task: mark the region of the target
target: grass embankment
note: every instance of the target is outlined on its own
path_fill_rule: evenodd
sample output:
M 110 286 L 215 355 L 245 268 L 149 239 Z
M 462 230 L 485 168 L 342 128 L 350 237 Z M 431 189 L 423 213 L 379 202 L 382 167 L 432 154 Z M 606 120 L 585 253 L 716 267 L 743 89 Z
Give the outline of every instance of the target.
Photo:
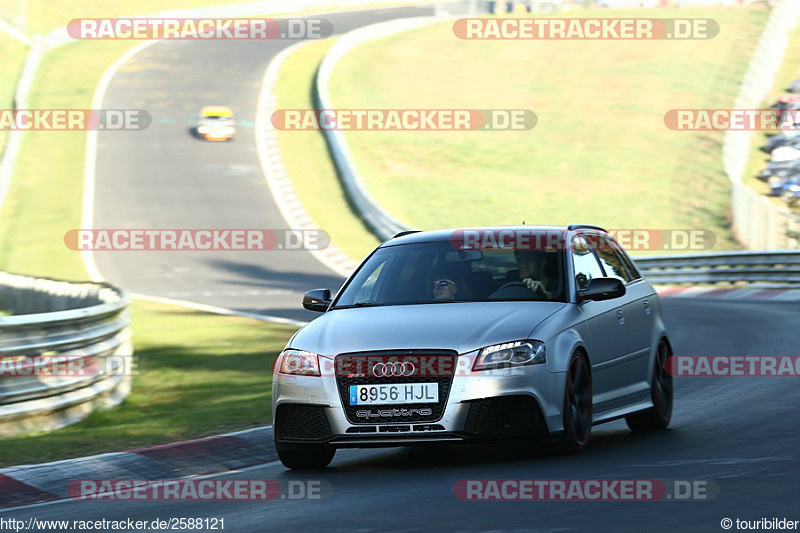
M 717 250 L 736 246 L 728 227 L 729 185 L 720 162 L 722 133 L 671 131 L 664 125 L 663 116 L 670 109 L 731 107 L 768 13 L 760 8 L 680 10 L 680 17 L 714 17 L 722 27 L 718 36 L 709 40 L 661 41 L 468 41 L 455 38 L 450 22 L 385 38 L 353 50 L 334 71 L 331 84 L 333 104 L 339 108 L 531 108 L 538 114 L 539 124 L 531 131 L 469 132 L 346 132 L 358 165 L 370 191 L 390 212 L 413 227 L 428 228 L 486 224 L 591 222 L 610 228 L 704 228 L 717 233 Z M 604 16 L 641 16 L 641 11 L 603 11 Z M 651 10 L 648 17 L 675 17 L 675 10 Z
M 0 69 L 2 69 L 2 76 L 0 76 L 0 109 L 12 109 L 13 107 L 15 88 L 27 53 L 27 49 L 25 45 L 3 33 L 0 33 Z M 8 132 L 4 130 L 0 129 L 0 154 L 2 152 Z
M 334 243 L 352 258 L 360 259 L 379 243 L 351 211 L 337 177 L 336 170 L 329 155 L 326 142 L 320 131 L 279 131 L 277 135 L 282 159 L 292 183 L 299 198 L 318 226 L 330 234 Z M 281 68 L 278 82 L 274 90 L 278 98 L 278 109 L 307 109 L 315 107 L 312 97 L 312 88 L 317 67 L 327 51 L 333 45 L 333 40 L 324 40 L 301 47 L 288 57 Z
M 111 410 L 96 412 L 80 423 L 51 433 L 25 437 L 0 439 L 1 465 L 37 462 L 169 442 L 268 424 L 270 419 L 270 362 L 296 328 L 236 317 L 226 317 L 137 301 L 132 305 L 135 353 L 149 362 L 150 372 L 133 378 L 133 390 L 123 404 Z M 66 279 L 87 279 L 78 253 L 67 249 L 63 242 L 64 233 L 80 226 L 86 134 L 66 132 L 26 132 L 9 197 L 0 214 L 0 270 Z M 118 42 L 89 43 L 83 42 L 56 49 L 46 56 L 38 72 L 30 100 L 33 108 L 89 108 L 93 92 L 104 70 L 131 44 Z
M 109 18 L 126 17 L 172 10 L 205 7 L 241 2 L 243 0 L 171 0 L 167 3 L 159 0 L 73 0 L 67 3 L 51 0 L 28 0 L 28 6 L 29 20 L 27 29 L 29 34 L 46 33 L 57 28 L 66 26 L 73 18 Z

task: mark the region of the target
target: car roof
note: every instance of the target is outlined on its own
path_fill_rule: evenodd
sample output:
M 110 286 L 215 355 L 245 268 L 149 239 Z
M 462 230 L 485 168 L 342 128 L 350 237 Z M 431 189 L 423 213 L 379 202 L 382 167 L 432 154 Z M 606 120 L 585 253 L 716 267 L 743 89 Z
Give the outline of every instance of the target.
M 206 106 L 201 109 L 200 114 L 203 116 L 217 116 L 228 117 L 233 116 L 233 112 L 231 108 L 226 106 Z
M 579 230 L 590 231 L 607 234 L 605 230 L 597 226 L 585 225 L 576 225 L 567 226 L 547 225 L 527 225 L 493 226 L 467 227 L 420 231 L 401 232 L 397 236 L 382 243 L 380 247 L 391 246 L 403 244 L 435 242 L 441 242 L 448 241 L 455 235 L 466 230 L 487 231 L 499 232 L 504 230 L 533 232 L 538 231 L 555 231 L 566 232 Z

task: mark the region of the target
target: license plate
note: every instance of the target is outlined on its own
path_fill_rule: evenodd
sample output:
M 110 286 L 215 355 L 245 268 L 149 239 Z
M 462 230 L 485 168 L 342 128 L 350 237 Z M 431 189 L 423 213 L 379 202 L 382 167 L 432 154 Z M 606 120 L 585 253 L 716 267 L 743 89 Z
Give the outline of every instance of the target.
M 414 384 L 357 385 L 351 385 L 349 389 L 350 405 L 372 405 L 395 404 L 438 403 L 438 385 L 434 383 L 416 383 Z

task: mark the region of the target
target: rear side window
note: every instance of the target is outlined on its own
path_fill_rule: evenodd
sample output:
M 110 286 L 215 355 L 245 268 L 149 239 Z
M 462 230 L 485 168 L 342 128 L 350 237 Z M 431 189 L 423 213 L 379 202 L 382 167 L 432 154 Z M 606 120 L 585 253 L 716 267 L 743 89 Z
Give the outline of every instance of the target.
M 596 253 L 605 273 L 606 277 L 616 278 L 624 282 L 632 281 L 633 278 L 617 253 L 612 246 L 611 242 L 606 238 L 601 236 L 597 236 L 592 239 L 596 244 Z
M 642 276 L 638 270 L 634 262 L 615 240 L 611 239 L 607 239 L 610 241 L 612 247 L 617 253 L 620 257 L 623 263 L 627 268 L 632 280 L 642 279 Z
M 573 240 L 572 252 L 571 252 L 576 279 L 576 283 L 578 290 L 586 289 L 590 280 L 595 278 L 604 277 L 603 271 L 594 253 L 582 236 L 576 236 Z

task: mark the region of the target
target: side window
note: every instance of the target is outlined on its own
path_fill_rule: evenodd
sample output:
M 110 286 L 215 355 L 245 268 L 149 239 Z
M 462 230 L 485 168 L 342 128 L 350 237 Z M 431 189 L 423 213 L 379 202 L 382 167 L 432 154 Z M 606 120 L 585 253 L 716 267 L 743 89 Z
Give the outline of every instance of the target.
M 634 263 L 627 254 L 622 249 L 617 242 L 612 239 L 609 239 L 610 244 L 620 258 L 627 269 L 628 272 L 631 279 L 632 280 L 640 279 L 642 277 Z
M 379 278 L 387 263 L 386 259 L 378 265 L 369 275 L 357 292 L 354 301 L 359 302 L 371 301 L 377 297 L 377 283 Z
M 603 277 L 603 271 L 594 254 L 584 238 L 581 236 L 576 236 L 573 240 L 572 252 L 571 252 L 574 268 L 576 280 L 576 284 L 579 290 L 585 289 L 591 279 Z
M 607 277 L 617 278 L 624 282 L 628 282 L 633 279 L 620 258 L 612 247 L 610 242 L 606 237 L 598 236 L 596 239 L 595 251 Z

